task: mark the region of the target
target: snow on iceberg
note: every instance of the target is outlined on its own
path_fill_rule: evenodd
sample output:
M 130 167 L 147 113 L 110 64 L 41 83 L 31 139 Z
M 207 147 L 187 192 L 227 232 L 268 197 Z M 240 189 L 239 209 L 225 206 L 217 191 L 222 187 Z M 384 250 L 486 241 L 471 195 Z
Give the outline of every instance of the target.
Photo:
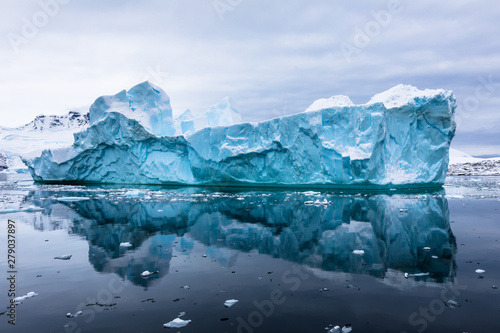
M 456 104 L 453 92 L 439 89 L 422 91 L 412 86 L 400 85 L 373 97 L 367 104 L 355 105 L 345 97 L 335 97 L 315 103 L 305 112 L 258 123 L 245 123 L 228 126 L 207 127 L 186 136 L 161 136 L 175 131 L 169 117 L 163 125 L 155 123 L 160 117 L 147 118 L 149 108 L 143 108 L 143 116 L 132 119 L 128 107 L 105 108 L 119 98 L 122 107 L 126 99 L 141 100 L 141 105 L 165 101 L 166 94 L 159 88 L 146 83 L 140 84 L 141 98 L 135 98 L 132 93 L 136 87 L 100 102 L 102 110 L 107 109 L 99 117 L 91 110 L 91 126 L 84 131 L 75 134 L 75 142 L 71 147 L 44 151 L 41 156 L 25 160 L 34 179 L 41 182 L 52 182 L 209 185 L 308 186 L 353 187 L 363 188 L 384 187 L 437 186 L 444 184 L 449 159 L 448 154 L 450 144 L 455 132 L 454 112 Z M 154 130 L 162 126 L 169 129 Z

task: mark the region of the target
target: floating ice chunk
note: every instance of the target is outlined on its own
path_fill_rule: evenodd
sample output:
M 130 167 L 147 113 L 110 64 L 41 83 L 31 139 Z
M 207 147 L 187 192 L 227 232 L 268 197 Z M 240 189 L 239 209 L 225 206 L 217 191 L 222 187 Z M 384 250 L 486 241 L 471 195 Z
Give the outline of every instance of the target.
M 432 250 L 431 249 L 430 247 L 424 247 L 423 250 L 428 251 Z
M 466 198 L 462 195 L 445 195 L 445 198 L 450 199 L 463 199 Z
M 144 192 L 143 192 L 139 190 L 129 190 L 131 191 L 127 191 L 124 195 L 124 196 L 131 197 L 137 197 L 144 196 Z
M 229 299 L 231 300 L 227 300 L 224 302 L 224 306 L 226 307 L 230 307 L 237 303 L 238 302 L 240 301 L 233 299 Z
M 168 328 L 181 328 L 186 326 L 192 321 L 190 320 L 183 320 L 179 318 L 177 318 L 163 325 L 163 327 Z
M 335 326 L 327 332 L 330 333 L 348 333 L 352 331 L 351 325 L 346 325 L 341 328 L 342 327 L 338 326 L 339 325 Z
M 361 255 L 361 256 L 365 254 L 365 251 L 363 250 L 353 250 L 352 253 L 357 255 Z
M 434 259 L 438 259 L 438 256 L 432 255 L 434 256 L 430 256 Z
M 325 292 L 329 291 L 329 289 L 325 287 L 326 288 L 322 288 L 321 287 L 320 292 Z
M 123 242 L 118 246 L 123 247 L 132 247 L 132 244 L 129 242 Z
M 443 303 L 448 307 L 453 308 L 457 308 L 461 306 L 457 301 L 453 300 L 449 299 L 451 300 L 444 301 L 443 299 Z
M 61 202 L 68 202 L 81 201 L 90 200 L 90 198 L 86 197 L 60 197 L 56 199 Z
M 189 289 L 191 288 L 187 285 L 180 287 L 183 289 Z
M 159 271 L 151 272 L 147 270 L 141 273 L 141 277 L 146 278 L 147 278 L 153 275 L 158 274 L 159 274 Z
M 9 209 L 5 208 L 6 209 L 0 209 L 0 214 L 5 214 L 23 212 L 42 212 L 46 210 L 43 208 L 35 207 L 31 206 L 26 208 L 13 209 Z
M 77 317 L 83 314 L 83 311 L 79 311 L 73 314 L 71 313 L 67 313 L 66 316 L 68 318 L 72 318 Z
M 65 260 L 70 260 L 72 256 L 71 254 L 65 254 L 67 255 L 63 255 L 54 257 L 54 259 Z
M 307 205 L 313 205 L 314 203 L 314 201 L 305 201 L 304 204 Z
M 476 269 L 476 271 L 475 272 L 479 274 L 485 273 L 485 270 L 481 269 Z
M 13 300 L 16 304 L 20 304 L 21 303 L 28 298 L 30 298 L 38 295 L 37 293 L 33 292 L 28 292 L 26 295 L 20 296 L 13 299 Z
M 320 192 L 311 191 L 310 191 L 303 192 L 303 195 L 310 196 L 315 196 L 320 194 Z
M 427 276 L 430 274 L 427 272 L 423 273 L 416 273 L 414 274 L 404 273 L 404 277 L 406 278 L 413 277 L 418 277 Z

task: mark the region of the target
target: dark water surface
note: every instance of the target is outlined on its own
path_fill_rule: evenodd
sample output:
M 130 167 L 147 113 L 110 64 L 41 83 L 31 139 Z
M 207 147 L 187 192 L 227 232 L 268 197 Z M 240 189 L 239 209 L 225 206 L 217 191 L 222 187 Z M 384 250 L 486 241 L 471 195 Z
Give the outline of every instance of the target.
M 0 332 L 327 332 L 335 326 L 349 326 L 354 332 L 500 332 L 500 250 L 500 177 L 453 177 L 445 188 L 434 192 L 413 194 L 389 193 L 385 194 L 296 191 L 231 191 L 190 188 L 137 188 L 37 185 L 25 180 L 0 182 L 0 263 L 3 277 L 0 286 Z M 38 295 L 26 299 L 15 308 L 15 326 L 9 323 L 9 306 L 8 220 L 15 221 L 15 288 L 17 297 L 34 291 Z M 186 327 L 166 329 L 162 325 L 180 316 L 184 320 L 192 320 Z M 233 307 L 225 307 L 224 302 L 231 299 L 239 300 Z M 146 270 L 159 273 L 146 278 L 140 276 Z M 64 254 L 72 255 L 70 260 L 53 259 Z M 71 318 L 65 315 L 82 310 L 82 315 Z

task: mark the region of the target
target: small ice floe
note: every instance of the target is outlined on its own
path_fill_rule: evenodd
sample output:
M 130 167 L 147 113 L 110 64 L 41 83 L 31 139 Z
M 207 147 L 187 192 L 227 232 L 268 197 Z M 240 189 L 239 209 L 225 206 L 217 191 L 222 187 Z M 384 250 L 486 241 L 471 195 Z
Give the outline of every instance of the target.
M 305 201 L 304 204 L 309 206 L 314 204 L 314 201 Z
M 481 269 L 476 269 L 475 272 L 479 274 L 481 274 L 485 273 L 485 270 Z
M 73 314 L 71 313 L 67 313 L 66 316 L 68 318 L 72 318 L 77 317 L 83 314 L 83 311 L 79 311 Z
M 159 274 L 159 271 L 151 272 L 147 270 L 141 273 L 141 277 L 146 278 L 147 278 L 153 275 L 158 274 Z
M 5 214 L 23 212 L 42 212 L 46 210 L 43 208 L 36 207 L 32 206 L 29 207 L 25 208 L 14 209 L 0 208 L 0 214 Z
M 185 312 L 180 312 L 177 317 L 179 318 L 185 315 L 187 313 Z
M 492 285 L 492 289 L 497 289 L 499 288 L 495 285 Z
M 322 288 L 321 287 L 320 292 L 328 292 L 329 290 L 329 289 L 325 287 L 326 288 Z
M 337 326 L 339 325 L 332 327 L 334 328 L 327 327 L 328 333 L 348 333 L 352 331 L 352 328 L 350 324 L 346 325 L 342 326 L 344 327 Z
M 67 255 L 63 255 L 54 257 L 54 259 L 63 260 L 70 260 L 72 256 L 71 254 L 65 254 Z
M 123 242 L 118 246 L 123 247 L 132 247 L 132 244 L 129 242 Z
M 303 192 L 303 195 L 310 196 L 315 196 L 320 194 L 320 192 L 311 191 L 310 191 Z
M 453 308 L 457 308 L 461 306 L 457 301 L 453 300 L 449 299 L 451 300 L 444 301 L 443 299 L 443 303 L 448 307 Z
M 462 199 L 466 198 L 462 195 L 447 195 L 449 194 L 445 195 L 445 198 L 450 199 Z
M 432 255 L 431 257 L 434 259 L 438 259 L 438 256 Z
M 424 247 L 423 250 L 428 251 L 432 250 L 431 249 L 430 247 Z
M 175 319 L 165 324 L 164 323 L 163 327 L 168 328 L 181 328 L 186 326 L 192 321 L 190 320 L 185 320 L 178 318 Z
M 33 292 L 28 292 L 26 295 L 20 296 L 13 299 L 13 302 L 14 300 L 15 304 L 19 304 L 21 303 L 28 298 L 30 298 L 38 295 L 37 293 Z
M 365 253 L 365 251 L 363 250 L 353 250 L 352 252 L 353 254 L 363 256 Z
M 428 272 L 424 273 L 420 273 L 410 274 L 405 272 L 404 275 L 405 278 L 413 277 L 417 277 L 428 276 L 429 274 Z
M 81 201 L 90 200 L 90 198 L 86 197 L 60 197 L 55 199 L 59 200 L 57 201 L 64 202 L 70 202 Z
M 138 190 L 131 190 L 127 191 L 124 195 L 124 196 L 129 197 L 139 197 L 144 195 L 144 193 L 142 191 Z
M 160 209 L 158 210 L 156 211 L 158 212 L 162 212 L 164 211 Z
M 189 289 L 191 288 L 187 285 L 180 287 L 183 289 Z
M 408 209 L 399 209 L 399 212 L 402 213 L 408 213 Z
M 228 308 L 232 306 L 238 302 L 239 302 L 238 300 L 234 299 L 229 299 L 231 300 L 227 300 L 224 302 L 224 306 Z

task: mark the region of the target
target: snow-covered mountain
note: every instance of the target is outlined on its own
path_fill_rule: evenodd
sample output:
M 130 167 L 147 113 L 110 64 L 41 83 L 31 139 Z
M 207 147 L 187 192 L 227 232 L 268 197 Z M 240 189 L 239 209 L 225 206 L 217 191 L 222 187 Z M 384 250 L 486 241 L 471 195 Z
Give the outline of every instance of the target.
M 450 161 L 448 171 L 448 175 L 455 175 L 453 176 L 462 175 L 468 176 L 493 175 L 500 175 L 500 157 L 492 158 L 477 158 L 470 155 L 464 152 L 451 148 L 450 149 Z
M 20 127 L 20 129 L 24 129 L 37 131 L 41 132 L 46 131 L 55 131 L 72 129 L 76 128 L 80 129 L 88 125 L 89 121 L 89 114 L 87 113 L 83 114 L 79 112 L 75 111 L 70 111 L 68 114 L 60 116 L 54 115 L 41 115 L 37 116 L 34 120 L 27 124 Z
M 63 115 L 39 115 L 34 120 L 27 124 L 14 128 L 0 127 L 0 171 L 5 170 L 21 172 L 27 171 L 27 168 L 21 160 L 19 156 L 27 156 L 38 153 L 42 150 L 64 147 L 72 144 L 74 139 L 73 134 L 82 130 L 88 126 L 89 122 L 89 114 L 76 111 L 71 111 L 67 114 Z

